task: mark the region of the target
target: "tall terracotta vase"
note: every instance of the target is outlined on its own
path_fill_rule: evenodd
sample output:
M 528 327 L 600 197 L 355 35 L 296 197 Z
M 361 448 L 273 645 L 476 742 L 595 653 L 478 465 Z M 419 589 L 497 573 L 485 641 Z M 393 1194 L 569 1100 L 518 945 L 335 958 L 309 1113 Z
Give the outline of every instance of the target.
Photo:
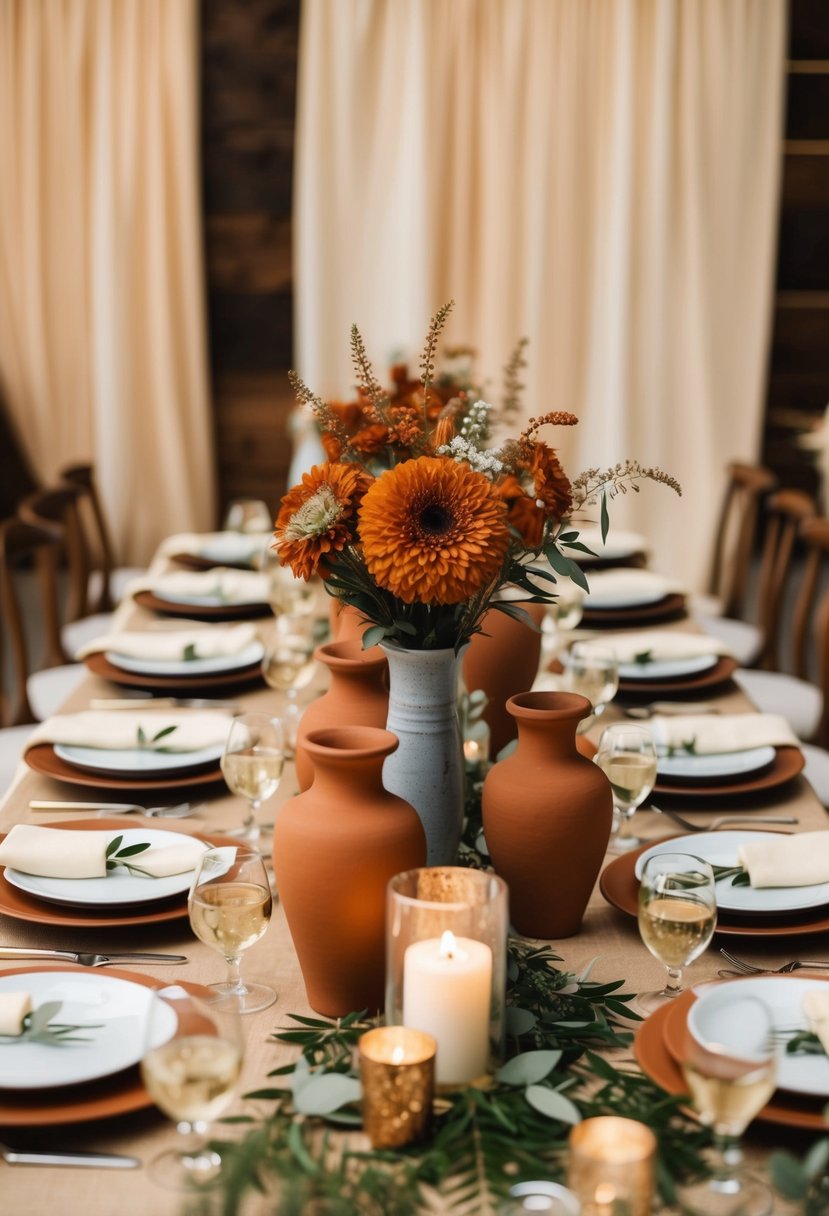
M 283 805 L 276 819 L 273 841 L 273 860 L 277 884 L 312 1008 L 330 1018 L 365 1008 L 372 1014 L 382 1008 L 384 999 L 386 887 L 395 874 L 424 865 L 427 849 L 419 817 L 407 802 L 382 788 L 383 761 L 397 749 L 397 739 L 389 731 L 368 727 L 341 727 L 311 732 L 305 739 L 305 750 L 313 765 L 314 777 L 310 788 Z
M 389 702 L 387 728 L 399 737 L 400 747 L 386 760 L 383 775 L 386 788 L 400 795 L 414 806 L 424 826 L 428 849 L 427 865 L 451 865 L 455 861 L 462 828 L 464 800 L 464 768 L 462 742 L 457 710 L 457 683 L 459 659 L 454 649 L 434 650 L 408 650 L 392 644 L 381 644 L 389 664 Z
M 589 700 L 576 694 L 551 692 L 523 693 L 510 699 L 507 706 L 518 725 L 518 745 L 516 751 L 489 771 L 483 789 L 483 827 L 487 846 L 495 870 L 509 885 L 511 919 L 516 929 L 525 936 L 557 939 L 577 934 L 606 851 L 612 823 L 611 785 L 603 772 L 579 752 L 576 745 L 576 724 L 591 712 Z
M 483 632 L 472 637 L 463 665 L 464 682 L 469 693 L 480 688 L 486 693 L 488 704 L 482 716 L 488 723 L 491 737 L 490 752 L 494 758 L 516 735 L 516 722 L 505 707 L 509 697 L 530 690 L 538 670 L 541 648 L 541 633 L 524 622 L 518 621 L 495 609 L 489 609 L 482 622 Z M 539 627 L 546 611 L 543 604 L 521 603 L 522 607 Z
M 329 618 L 332 641 L 362 640 L 363 634 L 370 624 L 356 608 L 335 596 L 331 596 L 329 606 Z
M 301 718 L 297 732 L 296 755 L 296 775 L 301 790 L 308 789 L 313 778 L 313 766 L 304 746 L 304 740 L 311 731 L 342 725 L 385 727 L 388 710 L 388 666 L 385 656 L 377 646 L 364 651 L 359 639 L 328 643 L 316 649 L 315 658 L 329 669 L 332 681 L 326 693 L 308 705 Z

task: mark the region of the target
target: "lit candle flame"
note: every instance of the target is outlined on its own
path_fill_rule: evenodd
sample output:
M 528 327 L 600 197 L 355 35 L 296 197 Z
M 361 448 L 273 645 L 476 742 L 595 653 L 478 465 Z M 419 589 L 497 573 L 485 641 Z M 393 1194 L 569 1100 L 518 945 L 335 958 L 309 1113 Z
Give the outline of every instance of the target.
M 391 1063 L 394 1065 L 398 1065 L 404 1062 L 405 1052 L 403 1046 L 399 1045 L 392 1050 Z
M 445 930 L 442 935 L 440 945 L 440 957 L 449 959 L 454 958 L 457 952 L 457 943 L 454 934 L 449 930 Z

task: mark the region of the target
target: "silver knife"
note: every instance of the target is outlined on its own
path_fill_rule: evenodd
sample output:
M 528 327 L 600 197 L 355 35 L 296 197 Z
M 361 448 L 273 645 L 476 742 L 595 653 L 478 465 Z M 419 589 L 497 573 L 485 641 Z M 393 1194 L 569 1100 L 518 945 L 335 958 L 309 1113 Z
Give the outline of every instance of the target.
M 140 1164 L 139 1159 L 131 1156 L 96 1152 L 68 1152 L 18 1151 L 2 1148 L 0 1154 L 6 1163 L 14 1165 L 33 1165 L 40 1166 L 47 1165 L 69 1167 L 88 1167 L 126 1169 L 137 1168 Z
M 81 952 L 47 949 L 0 946 L 0 959 L 35 958 L 47 958 L 63 961 L 68 961 L 90 966 L 98 966 L 116 962 L 141 962 L 163 964 L 183 964 L 188 961 L 187 956 L 166 953 L 126 952 L 113 951 L 109 952 Z
M 235 712 L 239 710 L 239 703 L 235 701 L 199 698 L 158 697 L 160 698 L 92 698 L 89 703 L 89 708 L 95 710 L 107 709 L 118 710 L 135 710 L 177 707 L 181 708 L 226 710 Z

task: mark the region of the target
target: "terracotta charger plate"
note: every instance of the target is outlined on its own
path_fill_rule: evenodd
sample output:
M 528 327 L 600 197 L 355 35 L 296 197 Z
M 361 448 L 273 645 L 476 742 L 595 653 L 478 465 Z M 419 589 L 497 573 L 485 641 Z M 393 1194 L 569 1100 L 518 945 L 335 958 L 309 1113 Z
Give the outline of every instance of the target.
M 675 695 L 692 694 L 699 690 L 709 689 L 728 681 L 739 666 L 736 660 L 729 656 L 721 656 L 715 665 L 703 672 L 681 678 L 662 680 L 641 680 L 619 679 L 619 693 L 626 697 L 669 693 Z
M 687 798 L 704 798 L 715 797 L 719 799 L 747 795 L 774 788 L 791 780 L 801 772 L 805 764 L 805 758 L 800 748 L 793 746 L 783 746 L 775 749 L 775 756 L 770 766 L 759 773 L 745 778 L 727 782 L 707 783 L 680 782 L 657 778 L 652 792 L 657 795 Z
M 227 560 L 217 560 L 194 553 L 178 553 L 170 556 L 170 560 L 180 565 L 190 569 L 201 571 L 213 569 L 219 567 L 247 571 L 255 569 L 254 565 L 249 562 L 238 562 Z
M 24 754 L 24 761 L 35 771 L 68 783 L 90 787 L 128 792 L 167 790 L 179 790 L 191 787 L 208 785 L 222 780 L 220 764 L 216 763 L 200 770 L 177 770 L 169 775 L 153 777 L 138 777 L 130 778 L 83 770 L 66 762 L 56 755 L 52 744 L 44 743 L 29 748 Z
M 7 882 L 5 878 L 5 867 L 0 866 L 0 913 L 13 919 L 59 927 L 76 928 L 120 927 L 154 924 L 183 919 L 187 916 L 187 899 L 179 895 L 153 903 L 132 906 L 132 910 L 119 906 L 108 905 L 99 909 L 93 906 L 63 905 L 40 900 Z M 123 830 L 126 825 L 123 818 L 88 818 L 81 820 L 52 822 L 43 826 L 69 830 Z M 216 846 L 236 843 L 227 837 L 196 834 L 196 838 Z
M 244 604 L 201 605 L 197 603 L 186 603 L 164 599 L 149 590 L 137 592 L 134 598 L 135 602 L 144 608 L 167 615 L 202 621 L 227 620 L 242 620 L 266 616 L 273 611 L 267 602 Z
M 171 692 L 209 692 L 215 688 L 240 687 L 262 682 L 261 662 L 233 670 L 192 677 L 129 672 L 110 662 L 102 652 L 87 656 L 84 662 L 88 669 L 97 675 L 119 685 Z
M 636 627 L 644 623 L 660 623 L 679 619 L 686 615 L 686 603 L 685 596 L 678 593 L 668 595 L 654 603 L 612 609 L 590 608 L 584 607 L 581 624 L 595 628 L 605 626 L 616 629 L 627 626 Z
M 136 1111 L 154 1105 L 142 1082 L 136 1066 L 97 1081 L 42 1091 L 0 1091 L 0 1126 L 31 1127 L 86 1122 Z M 106 975 L 156 989 L 163 988 L 172 981 L 108 967 Z M 77 972 L 77 967 L 48 964 L 4 969 L 3 975 L 17 974 L 24 975 L 34 972 Z M 211 990 L 176 977 L 175 982 L 196 997 L 207 997 Z
M 813 909 L 807 914 L 795 913 L 772 920 L 758 916 L 743 919 L 727 913 L 719 913 L 716 931 L 718 935 L 740 937 L 784 937 L 826 934 L 829 930 L 829 906 Z M 635 874 L 636 861 L 642 853 L 653 846 L 656 841 L 650 841 L 641 847 L 618 857 L 606 866 L 599 879 L 599 888 L 606 901 L 628 915 L 637 917 L 639 882 Z M 693 852 L 693 835 L 664 836 L 664 839 L 688 841 L 688 851 Z
M 695 998 L 692 991 L 688 990 L 651 1014 L 642 1024 L 637 1031 L 633 1047 L 634 1056 L 642 1069 L 650 1078 L 671 1094 L 686 1094 L 688 1088 L 677 1061 L 681 1057 L 684 1047 L 687 1013 Z M 826 1125 L 822 1112 L 825 1106 L 825 1099 L 810 1100 L 782 1091 L 776 1091 L 771 1100 L 756 1117 L 760 1121 L 818 1131 L 825 1131 Z

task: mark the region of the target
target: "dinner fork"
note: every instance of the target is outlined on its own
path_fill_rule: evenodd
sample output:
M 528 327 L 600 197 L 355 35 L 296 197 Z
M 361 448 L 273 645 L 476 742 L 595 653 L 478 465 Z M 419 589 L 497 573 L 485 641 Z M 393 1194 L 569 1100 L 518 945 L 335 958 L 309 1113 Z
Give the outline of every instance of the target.
M 648 809 L 670 819 L 678 825 L 691 832 L 707 832 L 729 824 L 740 825 L 753 824 L 790 825 L 799 823 L 797 818 L 789 816 L 750 816 L 746 815 L 732 816 L 719 816 L 709 821 L 702 823 L 692 822 L 674 811 L 661 808 L 651 805 Z
M 759 967 L 737 957 L 724 948 L 720 948 L 720 953 L 731 965 L 735 972 L 746 975 L 763 974 L 787 974 L 802 969 L 829 969 L 829 961 L 810 961 L 792 960 L 777 968 L 767 968 Z
M 170 806 L 144 807 L 138 804 L 86 802 L 46 801 L 33 800 L 28 804 L 31 810 L 40 812 L 94 810 L 103 815 L 116 814 L 139 814 L 148 818 L 182 818 L 196 814 L 190 803 L 186 802 Z

